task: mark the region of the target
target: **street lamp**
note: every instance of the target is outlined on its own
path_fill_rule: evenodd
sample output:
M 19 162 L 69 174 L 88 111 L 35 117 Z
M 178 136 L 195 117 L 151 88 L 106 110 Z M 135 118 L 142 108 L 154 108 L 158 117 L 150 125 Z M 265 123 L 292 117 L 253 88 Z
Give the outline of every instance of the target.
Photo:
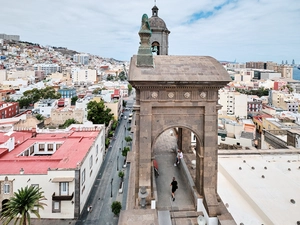
M 111 180 L 111 199 L 112 197 L 112 187 L 113 177 Z
M 117 172 L 119 169 L 118 164 L 118 160 L 119 156 L 117 156 Z

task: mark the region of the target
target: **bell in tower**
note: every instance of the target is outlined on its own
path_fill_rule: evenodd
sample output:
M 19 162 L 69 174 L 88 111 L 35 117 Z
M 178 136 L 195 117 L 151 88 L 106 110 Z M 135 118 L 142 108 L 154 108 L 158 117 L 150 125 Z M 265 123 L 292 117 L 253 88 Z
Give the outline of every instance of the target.
M 153 17 L 149 18 L 149 22 L 152 33 L 150 40 L 153 55 L 168 55 L 168 38 L 170 31 L 168 30 L 164 20 L 158 17 L 158 9 L 156 5 L 152 8 L 152 16 Z

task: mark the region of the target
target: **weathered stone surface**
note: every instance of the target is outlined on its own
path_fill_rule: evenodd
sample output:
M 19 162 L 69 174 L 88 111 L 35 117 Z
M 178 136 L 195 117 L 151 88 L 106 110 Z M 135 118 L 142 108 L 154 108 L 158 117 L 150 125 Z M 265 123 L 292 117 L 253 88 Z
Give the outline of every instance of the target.
M 197 136 L 196 157 L 196 188 L 200 196 L 204 196 L 205 204 L 210 215 L 215 217 L 218 213 L 218 205 L 216 189 L 217 185 L 217 113 L 218 89 L 226 84 L 231 80 L 227 72 L 224 68 L 218 61 L 211 57 L 193 56 L 168 56 L 160 55 L 158 56 L 153 56 L 154 62 L 153 68 L 137 66 L 137 56 L 132 56 L 129 74 L 129 81 L 136 90 L 135 125 L 135 143 L 133 150 L 137 152 L 137 159 L 138 163 L 135 171 L 139 174 L 136 181 L 135 187 L 145 186 L 151 188 L 151 170 L 153 154 L 153 148 L 155 141 L 159 135 L 167 129 L 178 128 L 182 128 L 183 132 L 179 132 L 181 140 L 181 147 L 188 148 L 189 136 L 191 131 Z M 153 193 L 152 189 L 149 193 Z

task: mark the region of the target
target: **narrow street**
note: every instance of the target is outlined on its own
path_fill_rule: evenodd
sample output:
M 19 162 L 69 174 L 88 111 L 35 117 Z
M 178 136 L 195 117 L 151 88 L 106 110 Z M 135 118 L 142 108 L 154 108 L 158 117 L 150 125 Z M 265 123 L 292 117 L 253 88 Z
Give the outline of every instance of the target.
M 120 121 L 120 123 L 115 133 L 115 139 L 112 139 L 111 145 L 112 146 L 108 148 L 107 153 L 99 171 L 97 178 L 92 189 L 88 200 L 85 209 L 90 205 L 92 206 L 92 211 L 83 210 L 83 212 L 80 218 L 76 223 L 76 225 L 97 225 L 101 224 L 106 225 L 118 225 L 118 217 L 114 216 L 111 210 L 111 205 L 113 201 L 119 201 L 122 205 L 122 209 L 125 209 L 126 204 L 128 181 L 128 175 L 129 167 L 123 168 L 124 161 L 124 157 L 122 155 L 121 151 L 126 145 L 126 141 L 123 139 L 131 133 L 127 129 L 129 125 L 128 120 L 124 119 L 126 115 L 127 119 L 130 112 L 131 111 L 124 111 L 123 117 Z M 121 179 L 118 175 L 119 171 L 123 171 L 125 175 L 124 180 L 123 193 L 119 193 L 119 187 Z M 129 97 L 127 101 L 127 107 L 132 107 L 133 103 L 133 97 Z

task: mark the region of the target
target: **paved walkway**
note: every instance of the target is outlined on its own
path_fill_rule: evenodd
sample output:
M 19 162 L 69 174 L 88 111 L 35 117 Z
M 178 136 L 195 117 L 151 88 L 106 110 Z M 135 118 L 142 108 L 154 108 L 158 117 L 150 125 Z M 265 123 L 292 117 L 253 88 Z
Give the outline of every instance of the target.
M 157 160 L 160 174 L 156 179 L 157 185 L 158 198 L 157 205 L 157 210 L 166 210 L 170 211 L 170 213 L 172 224 L 181 225 L 192 225 L 197 224 L 197 217 L 200 213 L 195 213 L 195 206 L 192 197 L 187 190 L 189 189 L 187 183 L 183 181 L 185 175 L 180 168 L 181 165 L 175 167 L 174 163 L 176 159 L 176 154 L 175 149 L 177 149 L 177 140 L 174 134 L 170 129 L 161 134 L 156 142 L 154 147 L 155 159 Z M 171 194 L 171 189 L 170 184 L 174 176 L 178 183 L 178 188 L 175 193 L 175 201 L 172 201 Z M 184 161 L 187 157 L 184 152 Z
M 195 208 L 191 197 L 185 190 L 187 189 L 186 182 L 183 181 L 183 175 L 179 167 L 173 165 L 176 159 L 176 152 L 171 149 L 177 148 L 176 142 L 177 141 L 172 131 L 170 129 L 159 136 L 154 147 L 155 159 L 157 160 L 160 174 L 156 179 L 157 185 L 158 197 L 157 208 L 164 210 L 174 210 L 193 209 Z M 171 189 L 170 185 L 174 176 L 178 183 L 178 188 L 175 193 L 175 201 L 172 201 L 171 194 Z

